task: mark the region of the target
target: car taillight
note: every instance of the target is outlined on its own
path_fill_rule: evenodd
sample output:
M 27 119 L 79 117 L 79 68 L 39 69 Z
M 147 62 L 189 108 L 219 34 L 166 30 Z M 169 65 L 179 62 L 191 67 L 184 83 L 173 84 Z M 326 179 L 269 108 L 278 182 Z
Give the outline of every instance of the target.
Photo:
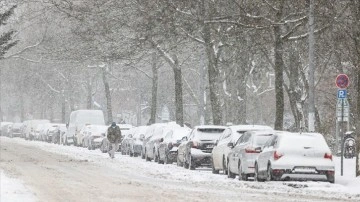
M 332 154 L 330 153 L 325 153 L 324 158 L 326 158 L 332 160 Z
M 277 160 L 279 159 L 284 155 L 276 151 L 274 153 L 274 160 Z
M 199 144 L 196 142 L 192 142 L 192 148 L 198 148 Z
M 255 148 L 247 147 L 249 148 L 245 148 L 245 152 L 248 153 L 260 153 L 260 151 L 259 150 L 255 150 Z

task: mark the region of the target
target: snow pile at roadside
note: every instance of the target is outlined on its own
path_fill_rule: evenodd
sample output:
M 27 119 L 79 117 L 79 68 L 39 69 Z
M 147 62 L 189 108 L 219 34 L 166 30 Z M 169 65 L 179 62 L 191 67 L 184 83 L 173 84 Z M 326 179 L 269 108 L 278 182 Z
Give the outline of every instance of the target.
M 0 201 L 3 202 L 25 202 L 23 201 L 31 202 L 36 201 L 34 195 L 24 186 L 20 180 L 16 179 L 10 178 L 4 174 L 4 173 L 1 169 L 0 180 Z
M 192 189 L 186 185 L 194 185 L 199 190 L 217 192 L 220 194 L 231 192 L 240 190 L 239 188 L 255 195 L 261 193 L 267 193 L 271 194 L 278 193 L 284 193 L 290 196 L 304 197 L 319 196 L 330 199 L 348 199 L 360 201 L 360 178 L 355 178 L 355 174 L 354 169 L 355 159 L 344 159 L 344 176 L 340 176 L 340 158 L 334 157 L 336 165 L 336 175 L 335 184 L 331 184 L 327 182 L 298 182 L 294 181 L 284 182 L 265 182 L 265 183 L 249 181 L 245 182 L 237 179 L 230 179 L 225 175 L 220 174 L 216 175 L 211 173 L 211 169 L 207 168 L 198 168 L 194 171 L 178 167 L 174 164 L 168 165 L 162 165 L 152 162 L 147 162 L 143 159 L 126 156 L 117 153 L 114 159 L 110 159 L 107 153 L 103 154 L 98 150 L 88 150 L 84 148 L 69 146 L 65 146 L 50 144 L 42 142 L 31 142 L 16 138 L 8 141 L 15 141 L 20 144 L 33 146 L 43 150 L 63 155 L 80 160 L 84 160 L 98 164 L 100 166 L 121 170 L 124 175 L 128 175 L 133 181 L 144 181 L 144 179 L 151 184 L 155 184 L 158 186 L 166 186 L 167 189 L 179 189 L 179 184 L 182 184 L 180 188 L 184 193 Z

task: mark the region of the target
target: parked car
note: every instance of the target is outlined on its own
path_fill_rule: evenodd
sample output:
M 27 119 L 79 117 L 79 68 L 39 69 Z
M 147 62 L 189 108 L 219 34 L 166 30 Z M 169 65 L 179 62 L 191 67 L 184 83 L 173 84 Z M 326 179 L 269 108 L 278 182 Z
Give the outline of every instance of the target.
M 174 162 L 176 162 L 177 158 L 178 146 L 180 145 L 182 138 L 186 137 L 191 131 L 192 130 L 186 127 L 180 127 L 178 128 L 172 128 L 166 133 L 164 138 L 160 140 L 160 143 L 158 148 L 159 162 L 160 163 L 170 164 Z
M 0 122 L 0 135 L 3 136 L 8 136 L 9 130 L 9 126 L 13 124 L 12 122 Z
M 146 148 L 145 146 L 146 144 L 150 139 L 153 135 L 155 130 L 159 127 L 162 127 L 166 124 L 164 123 L 157 123 L 153 124 L 147 127 L 147 128 L 145 132 L 142 148 L 142 152 L 141 155 L 142 159 L 146 159 Z
M 14 137 L 21 137 L 21 132 L 23 125 L 23 123 L 15 123 L 12 125 L 11 132 L 10 130 L 11 135 L 9 136 Z
M 148 126 L 141 126 L 134 128 L 132 132 L 129 133 L 132 134 L 133 137 L 132 142 L 131 140 L 129 144 L 130 150 L 130 156 L 132 156 L 136 157 L 140 155 L 141 155 L 142 149 L 143 141 L 145 137 L 145 133 Z
M 41 120 L 29 120 L 29 121 L 24 124 L 26 124 L 25 133 L 25 138 L 26 140 L 30 140 L 39 139 L 39 132 L 35 130 L 37 130 L 39 125 L 42 124 L 50 123 L 50 121 L 48 120 L 43 120 L 39 119 Z
M 104 138 L 108 128 L 106 125 L 87 125 L 83 130 L 84 137 L 83 140 L 84 140 L 83 147 L 85 147 L 89 149 L 90 150 L 95 150 L 95 149 L 100 147 L 101 142 L 97 141 L 94 141 L 95 139 L 100 138 Z
M 211 153 L 215 145 L 216 140 L 221 136 L 227 127 L 225 126 L 204 125 L 202 126 L 196 126 L 191 132 L 188 137 L 184 137 L 181 144 L 179 146 L 178 150 L 177 165 L 180 166 L 182 165 L 185 168 L 195 169 L 196 167 L 205 166 L 211 167 L 212 162 L 211 161 Z
M 79 134 L 81 128 L 87 124 L 100 125 L 105 125 L 105 122 L 103 112 L 100 110 L 79 110 L 71 112 L 68 127 L 64 141 L 65 145 L 73 144 L 76 146 L 80 145 L 82 142 L 82 138 Z
M 128 132 L 128 134 L 124 136 L 121 143 L 120 150 L 122 155 L 130 155 L 130 142 L 133 140 L 132 135 L 133 134 L 129 134 Z M 127 131 L 130 132 L 130 131 L 131 130 Z
M 229 126 L 219 138 L 216 142 L 215 146 L 212 151 L 212 171 L 214 174 L 218 174 L 220 169 L 221 170 L 222 170 L 224 174 L 227 174 L 227 157 L 231 150 L 227 143 L 231 143 L 235 144 L 238 139 L 239 139 L 241 135 L 248 131 L 267 130 L 272 130 L 272 128 L 268 126 L 258 125 L 237 125 L 235 126 Z
M 54 137 L 53 139 L 53 137 L 57 131 L 60 125 L 63 125 L 64 128 L 65 124 L 56 123 L 52 123 L 46 130 L 45 141 L 49 142 L 49 143 L 53 142 Z
M 65 134 L 67 131 L 66 125 L 64 124 L 58 124 L 58 125 L 54 131 L 53 132 L 52 139 L 52 143 L 59 144 L 63 144 L 62 140 L 64 140 L 65 136 Z
M 273 136 L 271 137 L 263 147 L 262 151 L 258 156 L 255 162 L 255 180 L 259 181 L 282 180 L 312 180 L 327 181 L 334 184 L 335 178 L 335 166 L 333 161 L 331 152 L 323 136 L 318 133 L 300 133 L 278 132 Z
M 242 135 L 238 140 L 235 145 L 232 143 L 228 143 L 229 147 L 232 149 L 228 155 L 228 160 L 227 158 L 228 163 L 227 167 L 228 171 L 228 178 L 235 178 L 236 174 L 239 175 L 239 180 L 248 180 L 248 177 L 253 177 L 255 172 L 255 161 L 257 157 L 261 151 L 261 147 L 265 145 L 265 144 L 272 135 L 276 132 L 272 130 L 265 130 L 263 131 L 249 131 Z

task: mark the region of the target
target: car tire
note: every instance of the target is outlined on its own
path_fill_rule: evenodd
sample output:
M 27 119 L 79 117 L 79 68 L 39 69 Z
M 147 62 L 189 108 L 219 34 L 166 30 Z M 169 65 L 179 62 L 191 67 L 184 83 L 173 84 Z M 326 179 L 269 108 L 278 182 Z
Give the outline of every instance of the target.
M 241 162 L 239 162 L 239 168 L 238 166 L 239 171 L 238 169 L 239 175 L 239 180 L 242 181 L 248 181 L 248 177 L 247 174 L 243 173 L 242 168 Z
M 183 163 L 179 161 L 181 160 L 177 157 L 177 166 L 182 167 L 183 165 Z
M 159 156 L 156 154 L 155 149 L 154 147 L 153 152 L 154 158 L 154 162 L 158 162 L 159 164 Z
M 222 165 L 223 163 L 223 174 L 227 175 L 227 169 L 225 160 L 225 156 L 223 156 Z
M 145 159 L 145 156 L 142 150 L 141 153 L 141 158 L 144 159 Z
M 267 173 L 266 177 L 266 181 L 271 181 L 273 179 L 272 175 L 272 171 L 270 163 L 267 167 L 267 172 L 265 173 Z
M 186 170 L 187 169 L 189 168 L 189 165 L 185 158 L 184 157 L 183 166 Z
M 190 157 L 189 162 L 189 169 L 191 170 L 195 170 L 196 167 L 194 161 L 193 160 L 193 156 L 192 158 L 191 154 L 188 155 L 190 156 L 189 159 Z
M 145 157 L 146 161 L 150 162 L 151 160 L 148 156 L 146 150 L 145 153 Z
M 212 173 L 215 174 L 219 174 L 219 170 L 217 170 L 215 169 L 213 161 L 212 162 Z
M 229 165 L 227 165 L 227 171 L 228 169 L 227 174 L 228 178 L 231 178 L 233 179 L 237 176 L 235 174 L 231 172 Z
M 173 162 L 169 161 L 168 154 L 165 154 L 164 160 L 164 164 L 170 164 Z
M 258 167 L 257 163 L 255 163 L 255 168 L 254 181 L 263 182 L 264 182 L 264 180 L 260 178 L 259 174 Z

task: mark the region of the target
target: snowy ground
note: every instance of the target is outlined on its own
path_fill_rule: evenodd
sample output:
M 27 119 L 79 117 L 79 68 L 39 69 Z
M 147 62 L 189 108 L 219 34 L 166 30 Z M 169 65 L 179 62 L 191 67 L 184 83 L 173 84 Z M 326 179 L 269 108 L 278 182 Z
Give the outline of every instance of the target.
M 26 187 L 24 186 L 23 182 L 17 179 L 11 178 L 8 176 L 1 170 L 0 179 L 0 201 L 3 202 L 7 201 L 16 202 L 22 202 L 26 201 L 31 202 L 35 201 L 35 197 L 31 191 Z
M 224 175 L 213 175 L 210 168 L 199 168 L 194 171 L 181 168 L 174 165 L 161 165 L 141 159 L 117 154 L 115 159 L 110 159 L 108 154 L 103 154 L 98 150 L 92 151 L 82 148 L 56 145 L 40 142 L 30 142 L 19 138 L 9 139 L 1 136 L 1 160 L 8 163 L 0 166 L 6 172 L 12 169 L 20 169 L 16 172 L 23 173 L 16 176 L 24 180 L 24 184 L 29 187 L 38 187 L 31 190 L 39 201 L 50 200 L 55 201 L 52 194 L 43 194 L 40 189 L 44 189 L 40 183 L 34 183 L 34 179 L 40 176 L 26 177 L 27 173 L 5 157 L 3 153 L 9 156 L 13 146 L 28 149 L 24 152 L 32 151 L 42 153 L 30 161 L 41 166 L 32 169 L 42 169 L 45 173 L 52 170 L 59 173 L 74 174 L 71 178 L 76 178 L 78 169 L 83 172 L 81 178 L 66 182 L 66 177 L 62 178 L 57 177 L 54 186 L 58 187 L 55 195 L 62 195 L 58 201 L 63 198 L 62 190 L 66 185 L 59 183 L 61 182 L 80 187 L 85 192 L 89 189 L 100 189 L 107 186 L 107 181 L 112 180 L 109 176 L 114 176 L 121 181 L 121 190 L 127 190 L 128 195 L 124 196 L 114 195 L 111 200 L 103 196 L 94 195 L 98 200 L 90 200 L 86 198 L 82 201 L 111 201 L 115 198 L 125 201 L 167 201 L 281 201 L 360 201 L 360 178 L 355 178 L 355 159 L 344 159 L 344 176 L 340 176 L 340 158 L 335 157 L 336 167 L 336 183 L 318 182 L 244 182 L 237 179 L 229 179 Z M 97 173 L 99 179 L 82 179 Z M 2 193 L 11 193 L 8 188 L 1 186 Z M 68 201 L 72 201 L 70 197 L 75 194 L 66 189 L 69 196 Z M 57 160 L 49 163 L 51 157 Z M 27 193 L 26 188 L 20 190 Z M 138 190 L 131 195 L 133 189 Z M 68 163 L 74 169 L 69 169 Z M 115 184 L 120 183 L 116 181 L 110 183 Z M 2 196 L 1 201 L 7 201 Z M 107 179 L 101 182 L 102 177 Z M 20 162 L 29 157 L 24 157 Z M 16 197 L 16 193 L 10 197 Z M 84 182 L 79 184 L 79 180 Z M 44 183 L 49 180 L 43 180 Z M 112 192 L 108 194 L 117 194 Z M 86 186 L 87 182 L 90 186 Z

